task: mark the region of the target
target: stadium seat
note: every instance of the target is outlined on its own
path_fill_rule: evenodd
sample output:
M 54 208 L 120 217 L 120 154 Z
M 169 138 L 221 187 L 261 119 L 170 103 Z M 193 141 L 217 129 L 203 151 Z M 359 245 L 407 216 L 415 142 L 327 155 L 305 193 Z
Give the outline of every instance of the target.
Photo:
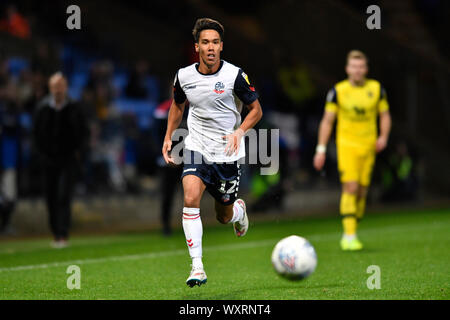
M 11 75 L 12 77 L 17 78 L 19 77 L 22 70 L 30 68 L 29 67 L 29 63 L 26 59 L 19 57 L 11 57 L 8 61 L 8 71 Z
M 157 103 L 153 101 L 133 99 L 123 98 L 119 98 L 121 99 L 116 99 L 114 103 L 121 114 L 129 113 L 136 115 L 138 121 L 138 125 L 140 129 L 149 129 L 153 124 L 153 112 L 156 107 Z

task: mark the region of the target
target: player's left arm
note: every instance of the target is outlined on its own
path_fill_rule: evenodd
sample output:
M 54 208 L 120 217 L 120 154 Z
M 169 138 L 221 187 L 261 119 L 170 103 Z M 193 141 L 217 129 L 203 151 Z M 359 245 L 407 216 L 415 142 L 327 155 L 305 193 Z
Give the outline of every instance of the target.
M 389 136 L 391 130 L 392 122 L 389 110 L 389 105 L 387 101 L 387 97 L 384 88 L 381 88 L 380 100 L 378 104 L 379 120 L 380 133 L 378 138 L 376 142 L 376 153 L 380 152 L 386 148 L 388 142 Z
M 249 110 L 249 112 L 240 126 L 237 130 L 242 130 L 244 134 L 258 123 L 262 117 L 263 114 L 261 106 L 258 99 L 246 106 Z
M 236 94 L 243 103 L 247 105 L 249 112 L 238 129 L 237 129 L 231 134 L 222 137 L 227 140 L 227 144 L 225 148 L 225 152 L 228 156 L 233 153 L 237 154 L 238 153 L 242 137 L 252 128 L 257 124 L 262 117 L 263 113 L 255 88 L 251 85 L 247 75 L 240 69 L 235 82 L 234 90 Z
M 249 130 L 255 126 L 259 121 L 262 117 L 263 112 L 260 104 L 258 99 L 247 105 L 249 112 L 242 123 L 239 128 L 235 130 L 232 134 L 223 137 L 228 141 L 225 149 L 225 153 L 229 156 L 234 152 L 236 155 L 238 152 L 240 147 L 241 139 L 247 132 Z

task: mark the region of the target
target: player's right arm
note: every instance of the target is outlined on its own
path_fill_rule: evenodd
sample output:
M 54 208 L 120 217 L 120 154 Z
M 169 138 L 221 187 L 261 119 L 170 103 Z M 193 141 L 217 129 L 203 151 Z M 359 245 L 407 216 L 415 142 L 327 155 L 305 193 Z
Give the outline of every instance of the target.
M 327 98 L 327 103 L 326 103 L 324 115 L 320 123 L 319 130 L 318 139 L 318 143 L 316 148 L 316 152 L 314 157 L 313 164 L 316 170 L 320 171 L 323 167 L 325 163 L 326 155 L 326 149 L 333 129 L 334 123 L 336 119 L 336 115 L 338 107 L 337 103 L 336 92 L 334 88 L 329 91 Z
M 168 120 L 166 132 L 163 143 L 162 152 L 164 159 L 166 163 L 171 165 L 175 165 L 174 159 L 169 155 L 172 147 L 172 142 L 171 138 L 173 133 L 179 126 L 182 120 L 183 115 L 186 101 L 186 96 L 181 87 L 178 78 L 178 73 L 175 78 L 174 85 L 174 98 L 170 107 L 168 115 Z
M 168 120 L 166 132 L 163 143 L 162 152 L 164 159 L 167 164 L 175 165 L 173 158 L 169 154 L 172 146 L 172 142 L 171 138 L 173 133 L 179 126 L 182 120 L 183 115 L 185 106 L 185 102 L 181 103 L 177 103 L 174 99 L 170 108 L 168 116 Z

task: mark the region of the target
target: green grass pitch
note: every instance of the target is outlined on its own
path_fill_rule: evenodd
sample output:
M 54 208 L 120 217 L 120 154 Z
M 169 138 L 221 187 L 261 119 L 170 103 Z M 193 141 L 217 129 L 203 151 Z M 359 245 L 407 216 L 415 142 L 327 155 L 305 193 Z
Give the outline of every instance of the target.
M 339 217 L 327 218 L 286 220 L 252 223 L 248 233 L 242 240 L 235 237 L 231 225 L 206 227 L 203 238 L 205 270 L 208 276 L 208 283 L 200 287 L 188 288 L 185 282 L 190 270 L 190 260 L 182 230 L 177 230 L 171 238 L 162 237 L 158 232 L 138 233 L 122 233 L 117 235 L 73 237 L 69 248 L 57 250 L 49 248 L 49 238 L 0 242 L 0 299 L 224 299 L 449 299 L 450 269 L 450 209 L 406 212 L 392 212 L 367 215 L 359 229 L 359 236 L 366 248 L 360 252 L 341 252 L 338 245 L 341 234 L 341 225 Z M 315 246 L 318 257 L 318 265 L 315 273 L 306 280 L 293 282 L 280 278 L 274 271 L 270 261 L 271 251 L 278 240 L 293 234 L 305 237 Z M 81 289 L 69 290 L 66 285 L 68 276 L 66 268 L 73 263 L 81 268 Z M 381 270 L 381 289 L 368 290 L 366 283 L 370 275 L 366 272 L 369 265 L 378 265 Z

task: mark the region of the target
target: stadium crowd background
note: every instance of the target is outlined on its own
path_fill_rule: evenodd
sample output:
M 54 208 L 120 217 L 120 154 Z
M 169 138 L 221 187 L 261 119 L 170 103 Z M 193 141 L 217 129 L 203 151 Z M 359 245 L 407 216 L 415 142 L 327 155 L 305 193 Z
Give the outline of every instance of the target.
M 325 190 L 339 190 L 336 156 L 331 147 L 324 175 L 313 172 L 312 161 L 316 145 L 318 124 L 322 115 L 327 90 L 344 76 L 345 55 L 351 49 L 360 49 L 366 52 L 370 60 L 370 76 L 379 80 L 386 87 L 393 117 L 393 131 L 388 149 L 378 157 L 374 178 L 379 191 L 374 200 L 394 200 L 423 201 L 429 195 L 445 197 L 450 189 L 450 174 L 443 168 L 450 160 L 449 138 L 450 128 L 450 48 L 444 31 L 449 29 L 449 4 L 445 1 L 387 1 L 379 1 L 382 11 L 382 30 L 368 30 L 365 24 L 368 1 L 276 1 L 247 1 L 245 7 L 238 1 L 135 1 L 132 6 L 125 1 L 80 1 L 82 30 L 67 30 L 66 25 L 66 9 L 71 3 L 64 1 L 27 1 L 1 2 L 0 12 L 0 125 L 2 190 L 16 189 L 18 202 L 42 197 L 42 170 L 32 142 L 33 114 L 39 101 L 48 94 L 47 80 L 52 73 L 60 70 L 69 78 L 69 96 L 80 101 L 89 120 L 90 134 L 89 150 L 83 157 L 83 170 L 79 176 L 76 191 L 77 199 L 131 197 L 159 199 L 157 182 L 161 166 L 161 129 L 165 126 L 164 112 L 170 98 L 173 77 L 177 69 L 195 61 L 190 31 L 196 18 L 208 15 L 222 21 L 226 28 L 223 58 L 242 67 L 256 85 L 264 112 L 264 118 L 258 128 L 280 128 L 280 174 L 261 177 L 255 167 L 247 171 L 243 192 L 251 196 L 254 212 L 283 207 L 285 197 L 291 193 L 315 190 L 325 195 Z

